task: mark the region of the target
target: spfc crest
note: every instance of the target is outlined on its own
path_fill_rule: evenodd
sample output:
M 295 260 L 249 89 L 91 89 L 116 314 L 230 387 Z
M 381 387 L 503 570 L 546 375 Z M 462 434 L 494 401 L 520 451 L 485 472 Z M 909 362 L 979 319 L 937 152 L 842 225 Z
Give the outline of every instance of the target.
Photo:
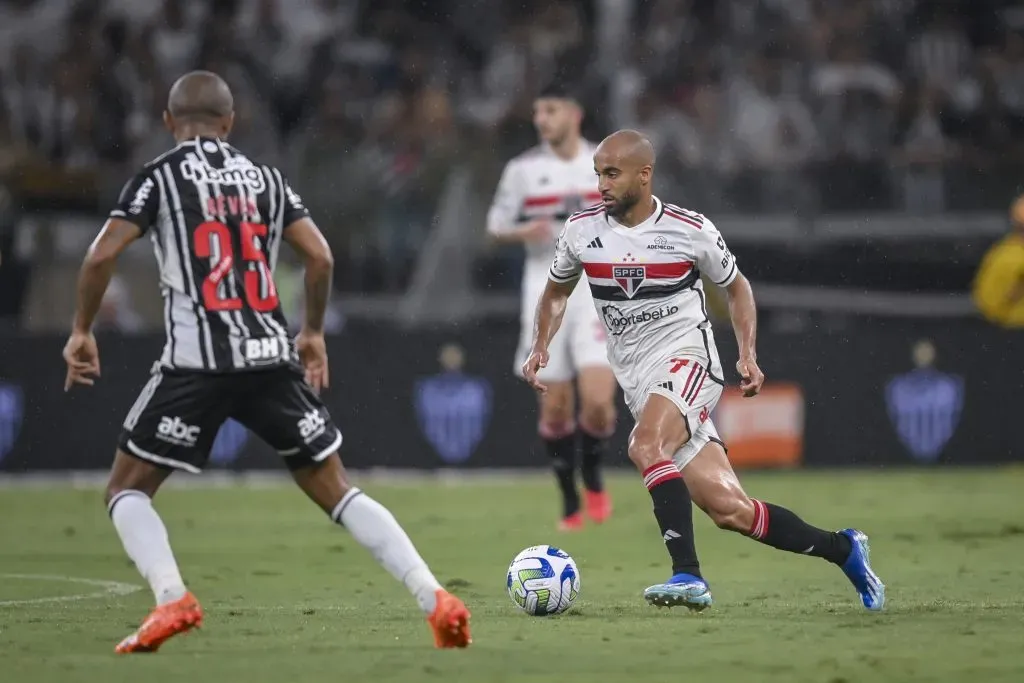
M 641 286 L 646 279 L 646 266 L 642 265 L 632 265 L 628 266 L 613 266 L 612 273 L 613 278 L 616 282 L 629 298 L 632 298 L 636 292 Z
M 923 367 L 893 378 L 886 387 L 885 396 L 889 415 L 897 436 L 915 459 L 924 462 L 935 462 L 958 427 L 964 400 L 964 381 L 961 377 L 943 373 L 928 367 Z
M 237 460 L 249 437 L 249 432 L 242 424 L 232 419 L 228 419 L 220 427 L 211 449 L 210 460 L 216 464 L 229 464 Z
M 490 385 L 485 379 L 468 376 L 458 371 L 450 371 L 419 381 L 415 391 L 415 405 L 418 423 L 425 438 L 431 444 L 443 461 L 453 464 L 467 461 L 486 433 L 491 415 L 492 393 Z
M 15 445 L 20 432 L 24 410 L 24 397 L 22 389 L 18 385 L 0 383 L 0 461 L 2 461 Z

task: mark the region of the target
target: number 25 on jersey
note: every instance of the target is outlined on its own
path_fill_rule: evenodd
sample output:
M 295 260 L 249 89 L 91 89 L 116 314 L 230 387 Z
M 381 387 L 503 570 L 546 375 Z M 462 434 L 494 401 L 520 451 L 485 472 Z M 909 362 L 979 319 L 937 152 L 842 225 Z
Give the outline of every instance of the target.
M 208 221 L 199 225 L 193 234 L 193 248 L 197 257 L 211 259 L 211 270 L 202 283 L 202 298 L 204 307 L 210 311 L 234 311 L 244 307 L 241 297 L 230 296 L 226 286 L 222 297 L 220 287 L 234 272 L 235 258 L 230 227 L 220 222 Z M 266 257 L 256 241 L 266 239 L 268 228 L 263 224 L 241 222 L 240 227 L 241 259 L 244 265 L 244 298 L 250 309 L 260 312 L 270 312 L 277 308 L 279 301 L 276 289 Z M 265 285 L 266 295 L 262 294 Z

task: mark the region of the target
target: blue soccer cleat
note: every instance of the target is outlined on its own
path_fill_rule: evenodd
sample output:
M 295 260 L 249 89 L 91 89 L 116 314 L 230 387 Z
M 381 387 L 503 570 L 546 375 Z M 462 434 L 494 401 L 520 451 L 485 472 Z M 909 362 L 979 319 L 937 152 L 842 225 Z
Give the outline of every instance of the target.
M 712 605 L 712 598 L 708 585 L 705 580 L 690 574 L 680 573 L 670 578 L 668 582 L 651 586 L 644 591 L 644 599 L 651 605 L 662 607 L 669 607 L 684 606 L 693 611 L 701 611 Z
M 869 557 L 870 550 L 867 535 L 860 531 L 853 529 L 845 529 L 838 532 L 851 540 L 851 551 L 849 556 L 841 567 L 844 573 L 856 589 L 865 608 L 874 611 L 882 610 L 885 602 L 885 586 L 871 568 Z

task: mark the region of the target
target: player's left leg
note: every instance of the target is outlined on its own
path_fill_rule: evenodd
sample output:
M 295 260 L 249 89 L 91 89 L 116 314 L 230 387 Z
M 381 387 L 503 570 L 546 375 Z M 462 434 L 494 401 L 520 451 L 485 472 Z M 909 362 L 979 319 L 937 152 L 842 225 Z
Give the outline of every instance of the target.
M 857 590 L 865 607 L 872 610 L 883 609 L 886 588 L 869 565 L 869 549 L 866 535 L 853 529 L 833 532 L 812 526 L 787 508 L 748 497 L 738 479 L 720 442 L 709 439 L 696 456 L 682 469 L 683 477 L 694 501 L 720 528 L 738 532 L 780 550 L 822 558 L 840 567 Z
M 569 336 L 573 366 L 576 372 L 580 410 L 578 423 L 581 457 L 581 472 L 584 485 L 587 515 L 596 522 L 601 523 L 609 517 L 612 510 L 610 496 L 604 488 L 600 470 L 609 439 L 615 431 L 616 409 L 615 401 L 618 385 L 607 358 L 606 333 L 605 324 L 598 319 L 594 305 L 587 297 L 571 298 L 567 314 L 569 326 L 565 331 Z
M 304 381 L 301 374 L 288 367 L 252 376 L 248 394 L 255 399 L 240 402 L 233 416 L 281 453 L 297 484 L 334 522 L 348 530 L 354 539 L 369 551 L 380 564 L 409 590 L 425 614 L 435 636 L 435 645 L 440 648 L 465 647 L 471 642 L 468 622 L 470 615 L 462 601 L 442 588 L 398 522 L 386 508 L 349 482 L 337 452 L 342 442 L 341 432 L 334 424 L 321 400 Z

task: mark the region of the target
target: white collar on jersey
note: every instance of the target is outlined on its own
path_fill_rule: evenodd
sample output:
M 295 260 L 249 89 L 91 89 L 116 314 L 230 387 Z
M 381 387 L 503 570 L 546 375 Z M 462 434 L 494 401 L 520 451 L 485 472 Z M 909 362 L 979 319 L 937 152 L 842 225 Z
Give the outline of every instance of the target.
M 661 217 L 664 212 L 664 206 L 661 200 L 657 197 L 652 195 L 655 204 L 653 213 L 646 219 L 642 222 L 632 227 L 625 226 L 619 223 L 605 212 L 605 218 L 609 225 L 615 230 L 626 234 L 631 233 L 653 226 Z

